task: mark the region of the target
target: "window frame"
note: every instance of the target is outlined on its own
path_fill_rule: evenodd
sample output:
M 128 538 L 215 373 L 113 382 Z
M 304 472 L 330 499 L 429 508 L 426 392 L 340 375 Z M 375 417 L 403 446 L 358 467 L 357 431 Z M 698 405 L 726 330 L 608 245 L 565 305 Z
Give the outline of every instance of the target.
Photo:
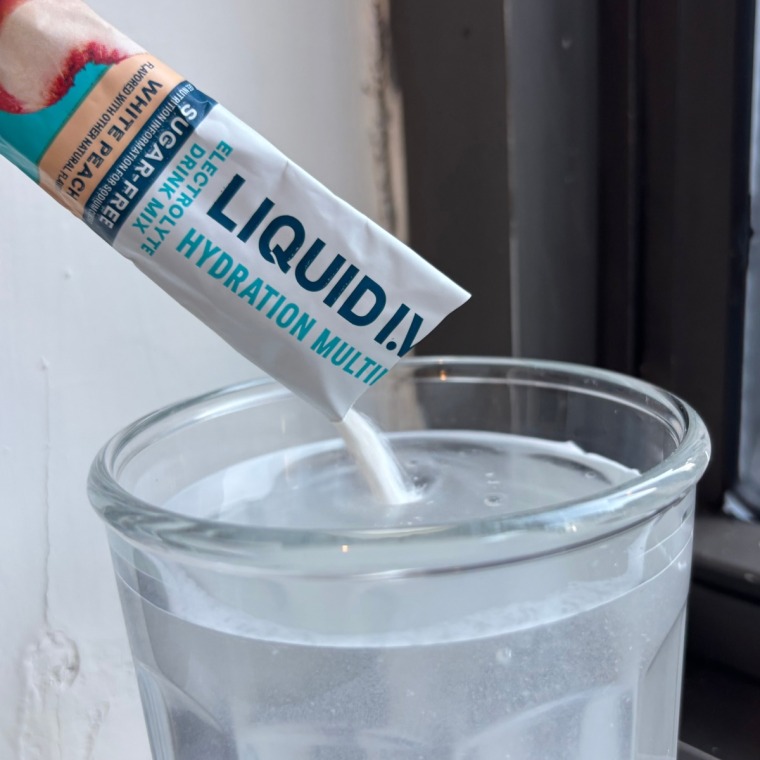
M 712 462 L 699 486 L 688 653 L 694 661 L 708 660 L 740 678 L 760 679 L 760 666 L 746 630 L 748 616 L 725 610 L 760 609 L 760 522 L 742 522 L 723 513 L 724 500 L 736 483 L 739 456 L 745 292 L 750 239 L 750 161 L 755 0 L 484 0 L 475 4 L 455 0 L 390 0 L 390 24 L 398 84 L 402 92 L 408 173 L 410 244 L 473 292 L 473 300 L 421 345 L 421 353 L 506 354 L 589 363 L 641 377 L 679 394 L 699 411 L 711 432 Z M 716 731 L 731 731 L 730 718 L 715 710 Z M 452 234 L 453 216 L 461 223 Z

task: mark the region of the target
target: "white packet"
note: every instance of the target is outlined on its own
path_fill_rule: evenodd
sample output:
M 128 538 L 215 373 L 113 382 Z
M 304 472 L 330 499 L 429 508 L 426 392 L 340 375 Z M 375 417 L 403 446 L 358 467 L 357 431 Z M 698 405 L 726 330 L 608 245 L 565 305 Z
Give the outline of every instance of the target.
M 468 294 L 390 234 L 331 193 L 248 126 L 93 13 L 81 0 L 14 0 L 0 4 L 0 151 L 249 360 L 336 420 L 342 418 L 355 401 L 448 314 L 467 300 Z

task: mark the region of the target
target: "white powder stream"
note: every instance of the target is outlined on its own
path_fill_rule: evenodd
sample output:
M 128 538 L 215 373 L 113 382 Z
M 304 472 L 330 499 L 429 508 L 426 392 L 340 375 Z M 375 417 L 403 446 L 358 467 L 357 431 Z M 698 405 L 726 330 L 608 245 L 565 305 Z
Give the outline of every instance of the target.
M 391 505 L 401 505 L 416 500 L 416 493 L 393 453 L 385 437 L 366 416 L 351 408 L 342 421 L 335 423 L 336 427 L 343 439 L 347 449 L 356 461 L 357 466 L 368 484 L 375 499 L 384 504 Z

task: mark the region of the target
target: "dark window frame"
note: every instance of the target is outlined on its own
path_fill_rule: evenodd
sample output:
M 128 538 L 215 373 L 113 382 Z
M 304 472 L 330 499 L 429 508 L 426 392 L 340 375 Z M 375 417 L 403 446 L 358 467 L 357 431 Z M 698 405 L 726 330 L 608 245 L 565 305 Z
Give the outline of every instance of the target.
M 741 394 L 745 281 L 751 233 L 749 187 L 755 0 L 482 0 L 476 4 L 452 0 L 389 0 L 398 80 L 404 97 L 411 245 L 474 292 L 473 301 L 441 326 L 420 346 L 423 353 L 510 354 L 584 362 L 640 376 L 680 395 L 699 411 L 711 432 L 713 459 L 699 489 L 689 650 L 695 661 L 712 663 L 742 678 L 758 677 L 746 630 L 746 604 L 760 608 L 760 522 L 742 523 L 722 513 L 723 500 L 737 478 Z M 541 92 L 536 92 L 530 55 L 541 58 Z M 593 147 L 577 137 L 585 130 L 594 137 Z M 565 145 L 555 138 L 559 132 L 570 136 Z

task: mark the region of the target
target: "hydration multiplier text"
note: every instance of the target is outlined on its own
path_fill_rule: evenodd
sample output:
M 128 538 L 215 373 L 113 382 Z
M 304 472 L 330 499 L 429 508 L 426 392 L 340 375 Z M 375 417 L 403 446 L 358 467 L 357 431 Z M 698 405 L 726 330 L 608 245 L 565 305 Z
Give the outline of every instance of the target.
M 308 336 L 310 350 L 320 357 L 366 385 L 373 385 L 387 373 L 389 369 L 327 328 L 319 329 L 315 318 L 260 277 L 253 276 L 248 267 L 234 260 L 229 254 L 193 228 L 185 236 L 175 249 L 199 268 L 284 331 L 297 341 L 303 343 Z
M 240 174 L 236 174 L 207 211 L 208 216 L 243 243 L 248 243 L 256 233 L 258 241 L 258 250 L 264 260 L 287 274 L 292 273 L 298 286 L 308 292 L 324 294 L 322 302 L 350 324 L 362 328 L 373 324 L 374 341 L 402 357 L 413 348 L 424 319 L 403 302 L 388 315 L 386 290 L 377 281 L 346 260 L 341 253 L 325 254 L 326 243 L 317 236 L 302 254 L 308 236 L 304 224 L 296 217 L 289 214 L 275 215 L 276 203 L 268 197 L 264 198 L 246 220 L 234 220 L 226 209 L 247 182 Z M 180 246 L 195 253 L 205 238 L 193 229 L 186 234 Z M 200 255 L 217 255 L 221 250 L 213 245 L 211 251 Z

